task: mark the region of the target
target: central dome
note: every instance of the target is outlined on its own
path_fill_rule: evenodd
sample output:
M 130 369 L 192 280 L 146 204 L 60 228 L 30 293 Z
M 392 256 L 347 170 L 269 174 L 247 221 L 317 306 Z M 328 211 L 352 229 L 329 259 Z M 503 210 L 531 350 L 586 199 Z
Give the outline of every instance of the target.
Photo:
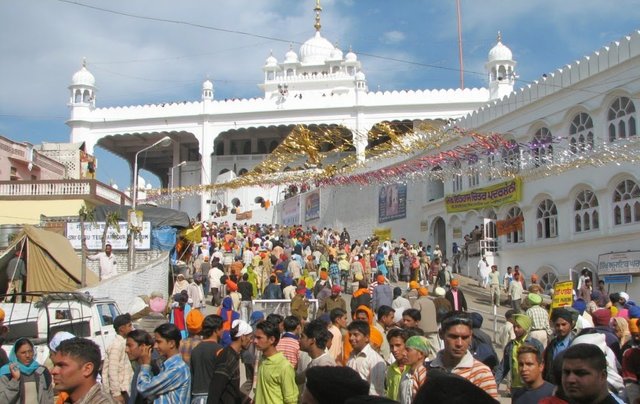
M 301 62 L 307 64 L 323 64 L 328 59 L 329 59 L 332 53 L 335 48 L 328 40 L 322 37 L 319 31 L 317 31 L 314 36 L 305 42 L 300 48 L 299 55 L 300 53 Z

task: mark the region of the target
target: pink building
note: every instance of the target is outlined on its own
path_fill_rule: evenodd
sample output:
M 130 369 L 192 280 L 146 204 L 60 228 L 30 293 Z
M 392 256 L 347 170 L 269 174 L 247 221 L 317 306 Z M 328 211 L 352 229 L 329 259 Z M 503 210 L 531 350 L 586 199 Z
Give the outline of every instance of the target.
M 35 149 L 33 145 L 26 143 L 15 142 L 0 135 L 0 181 L 25 181 L 54 180 L 65 179 L 67 175 L 65 165 L 43 154 Z

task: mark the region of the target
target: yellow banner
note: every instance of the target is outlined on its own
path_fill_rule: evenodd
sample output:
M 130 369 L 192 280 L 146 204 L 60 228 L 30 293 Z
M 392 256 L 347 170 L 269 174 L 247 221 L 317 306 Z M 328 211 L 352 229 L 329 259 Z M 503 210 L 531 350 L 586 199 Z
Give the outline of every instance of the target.
M 467 192 L 451 195 L 445 198 L 446 209 L 448 213 L 468 211 L 469 210 L 480 210 L 485 208 L 498 206 L 509 203 L 520 202 L 522 195 L 522 182 L 520 178 L 515 179 L 487 187 L 479 188 Z
M 187 240 L 197 243 L 201 242 L 202 236 L 202 225 L 198 224 L 191 229 L 187 229 L 183 230 L 182 236 Z
M 574 286 L 572 281 L 566 281 L 562 282 L 557 282 L 554 286 L 554 292 L 552 300 L 551 309 L 567 306 L 571 306 L 573 302 L 573 286 Z
M 377 240 L 384 241 L 391 240 L 392 238 L 392 232 L 391 228 L 378 228 L 373 231 L 374 235 L 379 239 Z

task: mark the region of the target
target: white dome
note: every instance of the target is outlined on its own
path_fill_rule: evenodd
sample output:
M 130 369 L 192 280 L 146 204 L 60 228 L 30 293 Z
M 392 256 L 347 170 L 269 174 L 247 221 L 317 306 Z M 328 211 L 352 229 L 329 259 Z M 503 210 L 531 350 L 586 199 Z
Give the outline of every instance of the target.
M 284 63 L 298 63 L 298 56 L 294 50 L 292 49 L 291 49 L 285 54 L 285 58 Z
M 213 90 L 213 83 L 209 80 L 208 79 L 204 81 L 202 87 L 203 90 Z
M 272 55 L 274 54 L 270 54 L 270 56 L 266 59 L 265 63 L 265 67 L 276 67 L 278 62 L 277 63 L 277 59 Z
M 488 58 L 489 62 L 495 61 L 499 61 L 512 60 L 513 58 L 512 51 L 502 43 L 501 39 L 502 39 L 500 32 L 499 31 L 497 39 L 497 44 L 489 51 Z
M 300 55 L 302 63 L 318 64 L 322 64 L 330 57 L 334 47 L 329 41 L 321 36 L 319 31 L 317 31 L 314 37 L 306 41 L 300 48 Z
M 357 61 L 357 57 L 355 53 L 351 50 L 346 54 L 345 59 L 345 61 L 350 62 L 355 62 Z
M 358 71 L 355 76 L 355 79 L 358 81 L 364 81 L 366 80 L 366 76 L 365 75 L 362 71 Z
M 87 70 L 85 65 L 83 63 L 83 67 L 72 76 L 72 85 L 81 85 L 93 87 L 95 84 L 95 79 L 93 75 Z

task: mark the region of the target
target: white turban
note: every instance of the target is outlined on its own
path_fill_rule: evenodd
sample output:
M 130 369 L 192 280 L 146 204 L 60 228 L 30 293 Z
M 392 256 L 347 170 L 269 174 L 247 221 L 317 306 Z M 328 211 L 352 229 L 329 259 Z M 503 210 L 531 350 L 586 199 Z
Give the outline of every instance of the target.
M 236 338 L 241 336 L 250 335 L 253 331 L 252 327 L 246 322 L 242 320 L 234 320 L 232 324 L 232 329 L 237 327 L 238 331 L 235 335 Z

